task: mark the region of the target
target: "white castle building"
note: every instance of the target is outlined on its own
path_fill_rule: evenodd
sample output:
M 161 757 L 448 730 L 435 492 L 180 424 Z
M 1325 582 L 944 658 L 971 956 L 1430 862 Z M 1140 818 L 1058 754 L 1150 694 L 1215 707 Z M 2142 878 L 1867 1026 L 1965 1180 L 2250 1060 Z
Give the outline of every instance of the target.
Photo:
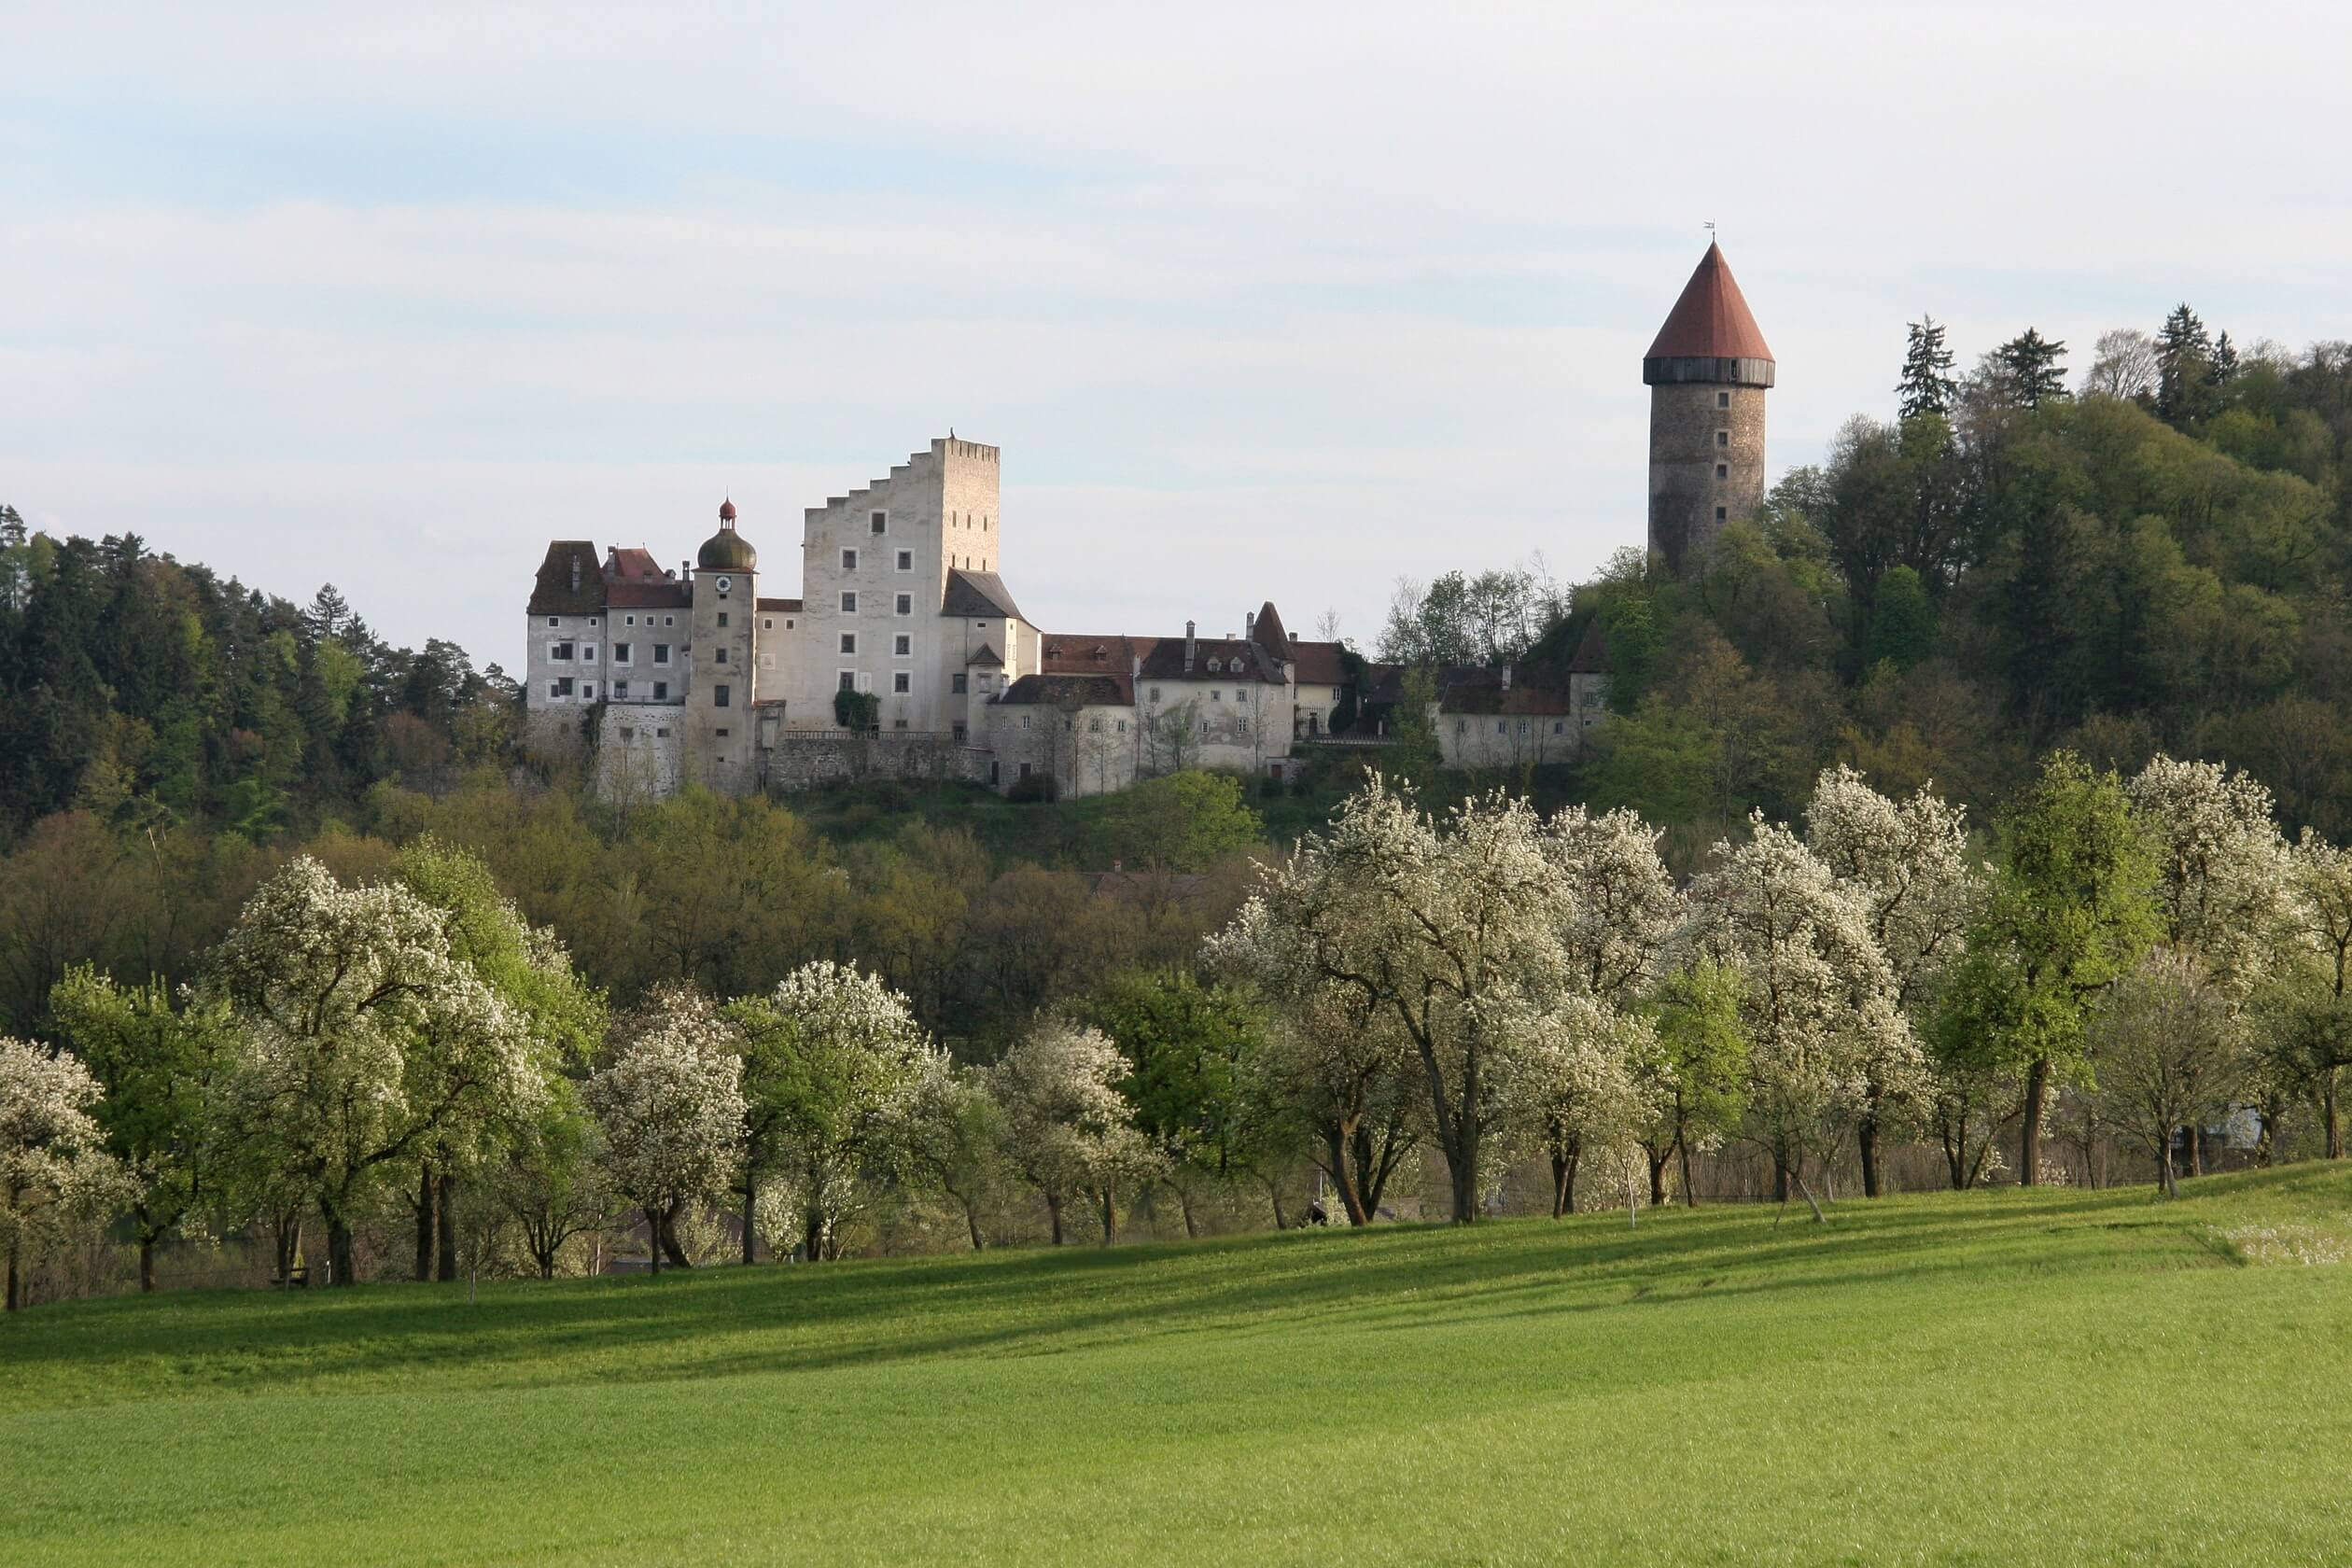
M 859 777 L 966 778 L 1007 790 L 1042 774 L 1057 794 L 1099 793 L 1188 765 L 1280 778 L 1294 765 L 1294 744 L 1326 735 L 1352 691 L 1341 645 L 1290 635 L 1269 601 L 1224 636 L 1149 637 L 1045 633 L 1025 616 L 1001 575 L 1000 450 L 954 437 L 934 441 L 879 480 L 805 512 L 799 597 L 763 595 L 759 556 L 728 500 L 693 561 L 667 571 L 647 549 L 551 541 L 528 600 L 527 709 L 538 744 L 588 752 L 606 789 L 664 793 L 688 779 L 725 791 L 792 788 Z
M 1049 633 L 1026 618 L 1002 577 L 999 449 L 949 436 L 863 488 L 805 512 L 799 597 L 762 595 L 759 557 L 728 501 L 693 561 L 665 571 L 647 550 L 558 539 L 550 544 L 528 603 L 527 707 L 535 743 L 585 753 L 607 791 L 665 792 L 691 779 L 727 792 L 791 789 L 860 777 L 959 778 L 1062 794 L 1095 794 L 1188 766 L 1282 779 L 1308 745 L 1379 743 L 1405 690 L 1399 669 L 1366 665 L 1337 642 L 1299 640 L 1268 601 L 1222 636 Z M 1673 571 L 1702 571 L 1721 529 L 1752 514 L 1764 497 L 1764 398 L 1777 377 L 1774 360 L 1719 250 L 1710 245 L 1642 363 L 1651 396 L 1649 547 Z M 1609 651 L 1593 623 L 1560 672 L 1467 667 L 1433 670 L 1432 730 L 1445 762 L 1455 767 L 1512 769 L 1574 761 L 1604 708 Z

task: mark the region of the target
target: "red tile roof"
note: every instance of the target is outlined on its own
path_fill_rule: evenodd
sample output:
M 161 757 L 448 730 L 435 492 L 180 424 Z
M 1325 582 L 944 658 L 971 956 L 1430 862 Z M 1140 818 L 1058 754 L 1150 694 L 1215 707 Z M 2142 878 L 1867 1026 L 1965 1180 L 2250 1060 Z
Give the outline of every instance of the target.
M 626 609 L 687 609 L 691 607 L 691 590 L 687 583 L 672 581 L 616 581 L 605 585 L 604 594 L 608 607 Z
M 612 545 L 603 569 L 607 581 L 664 581 L 666 574 L 646 548 L 638 547 L 625 548 Z
M 756 602 L 758 610 L 768 612 L 798 613 L 804 610 L 804 602 L 801 598 L 759 597 Z
M 1341 660 L 1342 645 L 1332 641 L 1294 641 L 1289 644 L 1290 657 L 1295 668 L 1295 679 L 1301 687 L 1317 685 L 1333 686 L 1345 684 L 1346 673 Z
M 1771 359 L 1772 355 L 1717 245 L 1711 244 L 1645 355 L 1645 358 L 1687 357 Z

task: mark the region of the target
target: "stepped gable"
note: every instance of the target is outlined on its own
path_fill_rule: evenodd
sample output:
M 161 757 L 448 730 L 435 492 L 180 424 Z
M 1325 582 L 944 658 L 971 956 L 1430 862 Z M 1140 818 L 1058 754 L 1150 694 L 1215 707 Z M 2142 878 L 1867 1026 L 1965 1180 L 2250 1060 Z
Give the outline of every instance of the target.
M 606 592 L 602 565 L 592 539 L 552 540 L 537 574 L 527 609 L 529 615 L 594 615 L 602 613 Z
M 1004 583 L 996 572 L 950 567 L 943 597 L 942 615 L 962 618 L 1000 618 L 1009 620 L 1026 620 Z
M 1712 243 L 1645 356 L 1645 359 L 1692 358 L 1773 360 L 1771 352 L 1717 245 Z

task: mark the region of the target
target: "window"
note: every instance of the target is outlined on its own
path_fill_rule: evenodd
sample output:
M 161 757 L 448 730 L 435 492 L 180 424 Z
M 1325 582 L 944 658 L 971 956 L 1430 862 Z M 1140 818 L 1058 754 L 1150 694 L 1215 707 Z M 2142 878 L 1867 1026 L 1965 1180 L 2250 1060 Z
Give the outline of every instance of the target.
M 773 618 L 763 618 L 762 630 L 774 630 L 774 622 Z
M 893 656 L 905 657 L 911 655 L 911 636 L 904 634 L 895 635 L 893 641 Z
M 621 739 L 624 742 L 632 742 L 636 737 L 636 732 L 633 727 L 622 726 L 619 732 Z
M 1530 728 L 1530 721 L 1522 717 L 1518 723 L 1518 733 L 1522 735 L 1528 735 Z
M 652 695 L 654 700 L 659 701 L 668 699 L 668 683 L 665 681 L 654 681 L 652 688 Z
M 663 625 L 667 626 L 674 625 L 674 616 L 665 615 L 663 619 Z M 649 617 L 649 625 L 651 623 L 651 618 Z
M 1717 430 L 1716 435 L 1716 444 L 1718 448 L 1728 448 L 1728 430 Z
M 1456 719 L 1455 733 L 1458 736 L 1466 735 L 1466 720 Z
M 1552 733 L 1556 735 L 1564 735 L 1565 727 L 1565 721 L 1554 721 L 1552 727 Z
M 855 672 L 844 670 L 838 673 L 838 690 L 846 692 L 854 692 L 856 688 Z
M 858 596 L 856 591 L 845 591 L 840 594 L 840 608 L 842 614 L 856 613 L 858 609 Z
M 1221 703 L 1223 695 L 1222 689 L 1212 689 L 1211 695 L 1212 703 Z
M 903 731 L 908 729 L 908 721 L 903 718 L 893 720 L 892 729 Z
M 884 511 L 875 511 L 870 513 L 870 529 L 873 534 L 881 535 L 886 531 L 887 514 Z
M 666 727 L 657 727 L 655 734 L 657 738 L 669 738 L 671 731 Z
M 1246 735 L 1250 732 L 1250 720 L 1245 716 L 1236 716 L 1235 726 L 1238 734 Z
M 595 681 L 588 681 L 581 683 L 581 693 L 583 701 L 594 701 L 596 693 L 596 687 Z
M 1020 726 L 1025 729 L 1030 728 L 1032 721 L 1030 714 L 1025 712 L 1020 715 Z M 1023 764 L 1022 770 L 1025 776 L 1028 771 L 1028 764 Z
M 550 680 L 548 695 L 552 699 L 567 699 L 572 693 L 573 680 L 569 678 L 561 678 Z
M 1099 734 L 1102 729 L 1102 720 L 1098 716 L 1090 718 L 1089 724 L 1089 732 Z
M 951 694 L 968 694 L 968 680 L 965 673 L 956 673 L 951 676 Z
M 613 681 L 611 690 L 614 700 L 626 700 L 628 696 L 628 682 L 624 679 Z
M 574 644 L 568 641 L 560 641 L 550 645 L 550 660 L 556 662 L 570 662 L 574 655 Z
M 556 616 L 551 616 L 547 618 L 547 624 L 551 627 L 556 627 L 560 625 L 560 618 Z
M 731 701 L 731 688 L 726 684 L 721 683 L 713 686 L 713 707 L 729 707 Z
M 985 672 L 977 676 L 977 690 L 984 694 L 990 693 L 993 689 L 993 677 Z
M 1199 733 L 1204 736 L 1209 735 L 1211 729 L 1211 722 L 1206 719 L 1202 719 L 1199 722 Z
M 722 610 L 716 612 L 716 625 L 721 628 L 727 628 L 730 623 L 729 612 Z
M 731 733 L 730 729 L 722 726 L 714 731 L 715 737 L 722 739 L 728 738 Z M 725 758 L 718 759 L 723 762 Z
M 617 664 L 630 664 L 632 655 L 632 645 L 626 642 L 612 644 L 612 659 Z
M 729 651 L 725 646 L 721 646 L 714 651 L 714 662 L 719 665 L 724 665 L 728 663 L 728 654 Z
M 794 619 L 788 617 L 785 623 L 788 630 L 793 629 L 795 623 Z
M 653 649 L 653 663 L 658 665 L 666 665 L 671 662 L 671 644 L 654 644 Z
M 589 618 L 588 624 L 592 627 L 595 627 L 598 623 L 598 618 L 593 616 Z
M 1729 408 L 1729 396 L 1728 392 L 1721 391 L 1717 392 L 1717 408 Z
M 1331 701 L 1336 704 L 1343 700 L 1344 693 L 1342 688 L 1335 686 L 1331 690 Z
M 912 571 L 914 565 L 914 553 L 910 550 L 899 550 L 896 554 L 896 569 L 903 571 Z
M 845 654 L 855 654 L 857 651 L 857 637 L 855 633 L 844 633 L 839 635 L 838 652 Z
M 1206 661 L 1206 667 L 1209 672 L 1213 673 L 1221 672 L 1223 665 L 1222 661 L 1213 656 Z
M 1715 469 L 1715 477 L 1719 480 L 1728 478 L 1728 464 L 1717 464 Z
M 903 616 L 911 615 L 913 600 L 911 594 L 898 594 L 895 597 L 894 609 L 896 614 Z
M 1115 721 L 1116 733 L 1125 734 L 1127 730 L 1127 721 L 1122 719 Z
M 1495 726 L 1495 734 L 1504 735 L 1507 733 L 1507 725 L 1505 721 L 1498 720 Z
M 1715 509 L 1715 519 L 1719 522 L 1728 521 L 1728 511 L 1726 507 L 1719 506 Z
M 842 569 L 849 572 L 858 568 L 858 551 L 852 548 L 845 548 L 840 553 Z
M 902 671 L 893 674 L 893 693 L 905 694 L 911 693 L 911 677 L 909 673 Z
M 1236 703 L 1246 706 L 1250 700 L 1250 692 L 1246 688 L 1236 690 Z
M 596 658 L 597 652 L 596 644 L 582 644 L 580 656 L 583 662 L 594 662 Z
M 958 745 L 965 744 L 967 737 L 967 726 L 961 722 L 956 722 L 951 726 L 953 742 Z
M 1149 700 L 1155 705 L 1160 702 L 1162 698 L 1161 689 L 1156 686 L 1149 688 Z

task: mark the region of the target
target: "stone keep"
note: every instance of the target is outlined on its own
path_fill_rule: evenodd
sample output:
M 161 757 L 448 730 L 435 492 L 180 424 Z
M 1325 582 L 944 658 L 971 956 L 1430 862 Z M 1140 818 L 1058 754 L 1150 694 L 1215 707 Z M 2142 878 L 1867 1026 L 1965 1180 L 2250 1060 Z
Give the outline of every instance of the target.
M 1772 356 L 1717 245 L 1710 245 L 1643 360 L 1643 381 L 1652 388 L 1647 547 L 1680 576 L 1697 572 L 1725 523 L 1751 516 L 1764 500 L 1766 395 L 1776 378 Z
M 723 792 L 741 792 L 754 783 L 753 743 L 757 554 L 737 531 L 732 501 L 721 507 L 720 531 L 703 543 L 697 556 L 692 600 L 691 671 L 685 718 L 690 777 Z

